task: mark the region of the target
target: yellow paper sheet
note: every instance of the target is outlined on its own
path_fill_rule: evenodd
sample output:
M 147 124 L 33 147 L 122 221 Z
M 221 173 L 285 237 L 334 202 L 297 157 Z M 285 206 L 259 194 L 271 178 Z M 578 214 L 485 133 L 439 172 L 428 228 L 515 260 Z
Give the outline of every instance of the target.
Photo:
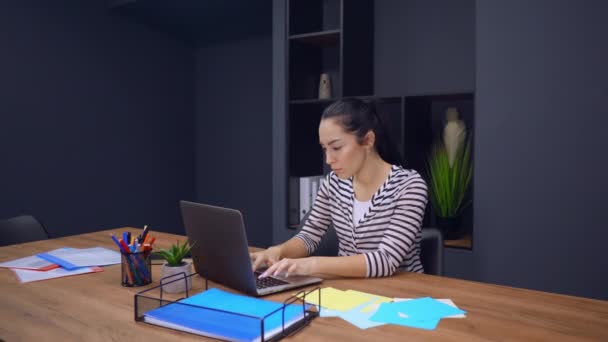
M 369 295 L 361 292 L 348 290 L 347 292 L 330 287 L 321 289 L 321 306 L 326 309 L 340 311 L 347 311 L 367 302 L 374 298 Z M 306 301 L 311 304 L 319 305 L 318 300 L 318 294 L 314 292 L 306 296 Z
M 368 302 L 370 299 L 371 301 L 368 305 L 361 309 L 360 313 L 366 313 L 371 311 L 375 308 L 376 308 L 378 304 L 392 301 L 392 298 L 377 295 L 358 291 L 352 290 L 348 290 L 345 292 L 349 292 L 353 294 L 353 296 L 358 296 L 362 298 L 364 297 L 364 296 L 368 298 Z

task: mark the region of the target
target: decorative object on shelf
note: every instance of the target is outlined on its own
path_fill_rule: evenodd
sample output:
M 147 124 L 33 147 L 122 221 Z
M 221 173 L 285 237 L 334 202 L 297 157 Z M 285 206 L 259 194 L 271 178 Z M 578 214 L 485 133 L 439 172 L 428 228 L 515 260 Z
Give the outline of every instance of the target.
M 463 145 L 466 134 L 466 130 L 464 122 L 458 118 L 459 115 L 456 107 L 449 107 L 446 111 L 446 123 L 444 127 L 443 136 L 445 146 L 447 150 L 450 168 L 454 163 L 455 158 L 459 148 Z
M 445 240 L 451 240 L 460 238 L 462 234 L 459 224 L 463 209 L 470 203 L 465 201 L 472 176 L 473 168 L 470 154 L 471 142 L 463 122 L 458 119 L 458 113 L 456 108 L 450 107 L 446 112 L 446 124 L 444 128 L 443 141 L 435 144 L 428 158 L 428 168 L 430 183 L 430 199 L 436 215 L 438 228 L 442 230 Z
M 322 73 L 320 77 L 318 96 L 319 99 L 331 99 L 332 96 L 331 91 L 331 82 L 329 74 L 325 73 Z
M 191 277 L 186 277 L 187 281 L 182 281 L 183 275 L 179 276 L 178 274 L 183 273 L 187 276 L 192 273 L 192 266 L 191 262 L 186 262 L 182 260 L 191 250 L 192 246 L 185 242 L 181 244 L 177 242 L 168 249 L 160 250 L 157 254 L 163 258 L 167 262 L 161 266 L 161 279 L 163 282 L 162 290 L 171 293 L 185 292 L 186 290 L 190 290 L 192 285 L 191 281 Z M 162 280 L 163 278 L 173 276 L 173 277 Z

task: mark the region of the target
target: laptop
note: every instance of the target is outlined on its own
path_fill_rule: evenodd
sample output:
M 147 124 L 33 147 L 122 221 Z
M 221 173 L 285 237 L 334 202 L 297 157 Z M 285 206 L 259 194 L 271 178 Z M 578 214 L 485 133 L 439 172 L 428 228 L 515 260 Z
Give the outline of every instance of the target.
M 238 210 L 185 201 L 180 201 L 180 207 L 183 221 L 190 244 L 194 244 L 191 251 L 193 263 L 197 273 L 208 279 L 245 293 L 257 296 L 261 296 L 321 282 L 323 280 L 315 277 L 291 275 L 287 278 L 280 276 L 271 276 L 261 279 L 257 278 L 263 271 L 253 271 L 248 248 L 248 243 L 242 214 Z

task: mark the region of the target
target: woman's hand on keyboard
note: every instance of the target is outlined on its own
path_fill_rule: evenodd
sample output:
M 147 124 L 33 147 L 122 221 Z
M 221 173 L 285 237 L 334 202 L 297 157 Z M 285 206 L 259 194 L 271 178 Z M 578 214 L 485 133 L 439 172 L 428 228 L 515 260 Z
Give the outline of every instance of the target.
M 305 258 L 291 259 L 285 258 L 277 262 L 273 263 L 273 265 L 269 265 L 269 268 L 265 272 L 260 275 L 260 279 L 269 276 L 283 275 L 287 277 L 291 275 L 309 275 L 313 273 L 313 269 L 316 258 L 314 257 L 307 257 Z
M 257 252 L 250 253 L 250 257 L 252 262 L 252 267 L 255 272 L 259 267 L 263 265 L 270 267 L 280 260 L 281 252 L 277 246 L 273 246 L 265 250 Z

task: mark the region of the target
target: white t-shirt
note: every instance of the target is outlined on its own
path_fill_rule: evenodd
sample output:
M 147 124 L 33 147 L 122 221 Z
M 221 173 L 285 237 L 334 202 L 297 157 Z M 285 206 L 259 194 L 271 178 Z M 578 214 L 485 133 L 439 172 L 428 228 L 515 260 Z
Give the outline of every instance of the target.
M 355 197 L 354 201 L 353 216 L 353 222 L 354 226 L 357 226 L 359 222 L 364 216 L 367 212 L 371 205 L 371 199 L 368 201 L 362 202 L 358 200 Z

